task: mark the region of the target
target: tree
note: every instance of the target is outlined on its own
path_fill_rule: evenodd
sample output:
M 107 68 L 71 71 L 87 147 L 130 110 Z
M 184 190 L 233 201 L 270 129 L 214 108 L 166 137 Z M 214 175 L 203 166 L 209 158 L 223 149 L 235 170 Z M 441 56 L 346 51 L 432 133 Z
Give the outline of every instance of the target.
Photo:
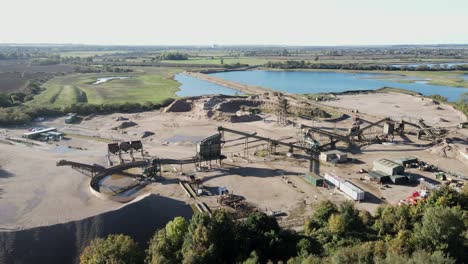
M 259 262 L 259 258 L 258 254 L 254 251 L 252 251 L 249 257 L 250 258 L 248 258 L 242 263 L 245 264 L 258 264 Z
M 389 241 L 389 252 L 392 252 L 401 255 L 409 254 L 412 253 L 415 247 L 415 242 L 411 231 L 405 230 L 400 230 L 397 235 L 396 237 Z
M 297 251 L 299 256 L 305 257 L 311 254 L 313 250 L 313 243 L 307 238 L 302 238 L 297 244 Z
M 183 258 L 185 263 L 201 263 L 225 261 L 226 262 L 234 262 L 238 254 L 235 236 L 235 224 L 230 214 L 223 210 L 216 210 L 211 217 L 207 214 L 198 214 L 193 217 L 188 229 L 187 237 L 185 237 L 182 249 Z
M 339 210 L 338 210 L 343 219 L 345 228 L 345 232 L 357 232 L 363 229 L 363 224 L 358 210 L 356 209 L 355 208 L 353 203 L 349 201 L 346 202 L 340 205 Z
M 466 210 L 468 205 L 467 200 L 467 196 L 462 193 L 456 191 L 452 188 L 448 186 L 443 186 L 437 190 L 434 190 L 428 198 L 427 203 L 432 205 L 439 206 L 451 207 L 456 206 L 462 206 L 462 208 Z
M 331 264 L 352 263 L 372 263 L 374 256 L 374 250 L 371 244 L 366 244 L 349 247 L 345 247 L 337 250 L 331 258 Z
M 287 262 L 287 264 L 321 264 L 325 262 L 319 257 L 314 255 L 310 255 L 305 257 L 300 256 L 293 258 L 289 259 Z
M 178 52 L 165 52 L 160 56 L 160 60 L 188 60 L 188 56 L 189 55 Z
M 318 207 L 316 209 L 313 215 L 313 219 L 319 224 L 324 227 L 328 222 L 329 219 L 331 215 L 338 212 L 337 206 L 330 201 L 327 200 L 320 203 Z
M 466 260 L 464 244 L 465 243 L 464 236 L 466 228 L 462 211 L 456 207 L 450 208 L 437 206 L 439 207 L 430 207 L 425 211 L 421 225 L 416 228 L 415 236 L 418 238 L 419 246 L 424 249 L 433 250 L 438 250 L 446 253 L 450 253 L 450 256 L 456 257 L 460 260 Z
M 213 243 L 209 228 L 210 222 L 210 216 L 206 213 L 201 213 L 193 216 L 189 226 L 187 235 L 184 240 L 183 246 L 182 247 L 183 263 L 204 263 L 211 262 L 215 261 L 215 246 Z
M 410 256 L 404 255 L 400 255 L 393 252 L 389 252 L 385 258 L 381 258 L 379 257 L 374 260 L 375 264 L 455 264 L 456 262 L 454 259 L 444 256 L 443 252 L 437 251 L 431 254 L 431 253 L 424 251 L 419 250 L 415 252 Z
M 341 235 L 345 233 L 346 229 L 346 225 L 345 218 L 340 214 L 334 214 L 329 218 L 328 225 L 328 230 L 333 234 L 337 235 Z
M 89 246 L 86 247 L 80 257 L 80 264 L 110 264 L 143 263 L 143 255 L 135 242 L 128 236 L 119 234 L 117 235 L 109 235 L 106 239 L 98 238 L 92 241 Z
M 411 212 L 409 206 L 404 205 L 399 207 L 391 206 L 379 207 L 376 213 L 376 219 L 374 225 L 374 229 L 376 229 L 379 236 L 383 237 L 387 235 L 395 235 L 399 230 L 404 229 L 410 229 L 412 221 Z
M 291 241 L 287 237 L 287 232 L 281 233 L 281 230 L 275 218 L 268 216 L 263 213 L 259 212 L 252 214 L 240 225 L 238 234 L 240 251 L 246 254 L 254 250 L 255 250 L 259 257 L 261 263 L 265 262 L 269 259 L 274 259 L 278 257 L 285 257 L 288 253 L 289 247 L 287 241 Z M 294 248 L 297 241 L 292 243 Z
M 0 107 L 7 107 L 12 105 L 12 101 L 11 103 L 9 96 L 7 95 L 8 94 L 0 93 Z
M 146 259 L 147 263 L 155 264 L 160 263 L 180 263 L 182 260 L 182 255 L 181 250 L 185 235 L 188 229 L 188 223 L 186 219 L 182 217 L 176 217 L 165 226 L 165 228 L 158 231 L 156 233 L 151 240 L 149 244 L 149 248 L 147 250 L 147 257 Z

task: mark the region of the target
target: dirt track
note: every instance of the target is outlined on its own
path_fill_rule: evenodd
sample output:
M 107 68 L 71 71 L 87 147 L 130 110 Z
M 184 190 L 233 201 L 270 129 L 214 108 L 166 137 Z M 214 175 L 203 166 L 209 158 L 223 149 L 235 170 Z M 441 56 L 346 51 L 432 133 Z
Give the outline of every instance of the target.
M 256 86 L 252 86 L 230 81 L 210 75 L 197 72 L 184 72 L 183 74 L 203 80 L 211 82 L 219 85 L 228 87 L 239 91 L 248 94 L 260 94 L 266 92 L 272 92 L 273 90 L 262 87 Z

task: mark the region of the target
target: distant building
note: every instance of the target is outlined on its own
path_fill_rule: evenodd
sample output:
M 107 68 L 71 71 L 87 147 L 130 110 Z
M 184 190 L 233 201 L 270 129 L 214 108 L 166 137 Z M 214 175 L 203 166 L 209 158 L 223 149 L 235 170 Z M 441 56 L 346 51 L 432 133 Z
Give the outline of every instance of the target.
M 326 162 L 335 162 L 339 163 L 346 162 L 348 158 L 346 153 L 343 152 L 338 150 L 330 150 L 332 151 L 321 152 L 319 158 L 321 161 Z

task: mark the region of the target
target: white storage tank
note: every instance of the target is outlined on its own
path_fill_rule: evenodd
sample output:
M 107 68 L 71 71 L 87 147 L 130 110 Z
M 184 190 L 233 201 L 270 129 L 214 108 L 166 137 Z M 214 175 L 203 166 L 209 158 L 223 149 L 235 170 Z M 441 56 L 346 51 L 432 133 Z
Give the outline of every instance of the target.
M 341 183 L 339 189 L 353 199 L 353 200 L 358 201 L 364 200 L 364 196 L 365 192 L 350 182 L 346 181 Z
M 344 180 L 338 176 L 332 173 L 326 173 L 325 172 L 324 177 L 327 181 L 331 183 L 338 188 L 339 188 L 341 183 L 345 181 Z

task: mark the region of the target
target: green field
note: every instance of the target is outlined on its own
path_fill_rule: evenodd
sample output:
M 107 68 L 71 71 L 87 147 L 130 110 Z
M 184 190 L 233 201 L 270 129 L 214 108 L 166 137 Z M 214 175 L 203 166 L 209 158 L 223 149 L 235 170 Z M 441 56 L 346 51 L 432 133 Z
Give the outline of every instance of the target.
M 34 99 L 27 104 L 38 106 L 54 106 L 61 107 L 75 103 L 105 104 L 133 102 L 139 103 L 148 102 L 159 103 L 168 98 L 174 97 L 180 84 L 171 78 L 175 74 L 184 70 L 176 69 L 159 68 L 157 69 L 152 69 L 142 73 L 118 74 L 76 74 L 57 77 L 44 84 L 46 90 L 42 93 L 34 97 Z M 96 85 L 92 84 L 98 77 L 110 77 L 113 76 L 130 76 L 130 79 L 117 80 L 117 79 Z
M 415 77 L 423 79 L 429 79 L 428 84 L 448 86 L 468 88 L 468 82 L 463 77 L 464 74 L 468 74 L 468 72 L 464 71 L 376 71 L 376 72 L 389 74 L 392 75 L 401 75 Z M 390 78 L 400 82 L 414 82 L 414 81 L 402 79 L 398 79 L 398 76 Z
M 97 56 L 114 54 L 119 53 L 126 53 L 126 51 L 120 51 L 117 50 L 113 51 L 76 51 L 64 52 L 60 52 L 54 53 L 59 55 L 62 57 L 92 57 L 97 55 Z

